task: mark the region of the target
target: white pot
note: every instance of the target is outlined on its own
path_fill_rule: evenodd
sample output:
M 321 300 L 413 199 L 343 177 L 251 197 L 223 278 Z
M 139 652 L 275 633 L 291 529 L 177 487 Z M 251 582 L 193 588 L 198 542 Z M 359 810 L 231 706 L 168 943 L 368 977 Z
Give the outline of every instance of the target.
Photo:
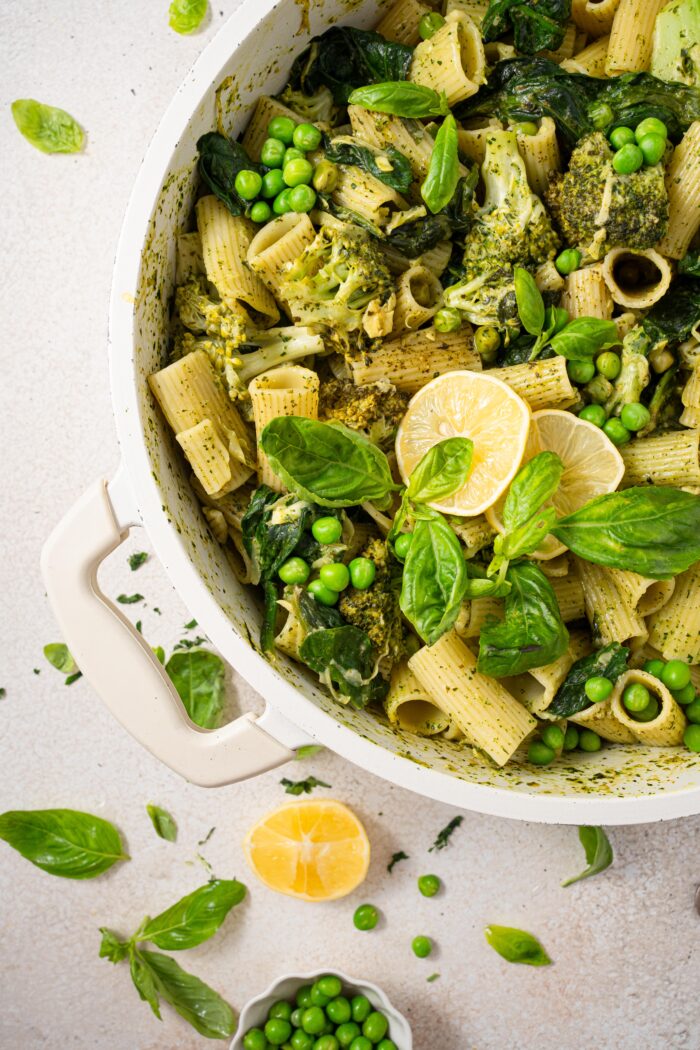
M 700 757 L 687 751 L 611 746 L 596 754 L 575 753 L 553 768 L 541 771 L 513 764 L 497 771 L 449 742 L 420 738 L 394 730 L 369 714 L 344 708 L 327 696 L 301 667 L 281 657 L 274 668 L 255 649 L 260 612 L 253 593 L 237 582 L 219 545 L 211 537 L 187 481 L 171 435 L 150 397 L 145 377 L 165 360 L 167 306 L 174 280 L 174 233 L 188 224 L 195 185 L 193 162 L 197 137 L 216 126 L 216 87 L 229 78 L 219 96 L 219 113 L 228 132 L 239 133 L 258 94 L 282 89 L 292 57 L 337 18 L 365 28 L 376 21 L 377 5 L 369 2 L 354 10 L 337 0 L 310 7 L 292 0 L 246 0 L 207 47 L 166 111 L 138 175 L 123 227 L 116 262 L 110 314 L 110 361 L 114 408 L 123 461 L 115 480 L 95 483 L 59 525 L 46 544 L 42 561 L 47 590 L 66 640 L 80 667 L 120 722 L 157 757 L 194 783 L 213 786 L 248 778 L 287 761 L 296 747 L 316 740 L 369 771 L 416 792 L 467 809 L 527 820 L 584 824 L 619 824 L 659 820 L 700 812 Z M 190 611 L 227 660 L 267 701 L 266 711 L 257 721 L 246 715 L 218 730 L 206 732 L 190 723 L 166 675 L 144 640 L 96 587 L 96 568 L 136 524 L 145 526 L 158 556 Z

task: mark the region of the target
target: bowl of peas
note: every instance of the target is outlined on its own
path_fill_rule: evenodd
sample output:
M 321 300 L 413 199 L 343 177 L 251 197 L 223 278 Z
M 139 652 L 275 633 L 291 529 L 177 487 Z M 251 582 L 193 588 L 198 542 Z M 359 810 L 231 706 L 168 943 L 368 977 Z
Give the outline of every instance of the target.
M 336 970 L 280 977 L 265 991 L 249 1001 L 241 1011 L 238 1028 L 229 1050 L 358 1050 L 412 1050 L 412 1035 L 408 1022 L 392 1005 L 380 988 L 370 982 L 350 977 Z

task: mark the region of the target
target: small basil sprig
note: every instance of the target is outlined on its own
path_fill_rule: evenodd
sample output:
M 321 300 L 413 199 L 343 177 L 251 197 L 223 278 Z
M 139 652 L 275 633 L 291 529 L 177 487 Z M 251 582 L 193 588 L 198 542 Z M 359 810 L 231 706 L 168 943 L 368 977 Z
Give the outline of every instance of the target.
M 532 934 L 519 929 L 494 925 L 490 925 L 484 930 L 486 939 L 491 947 L 508 962 L 537 966 L 550 965 L 552 961 L 541 944 Z
M 514 284 L 518 312 L 523 328 L 536 339 L 529 352 L 529 360 L 535 360 L 548 344 L 558 354 L 569 360 L 589 360 L 602 349 L 620 341 L 614 321 L 585 317 L 577 318 L 562 325 L 566 312 L 558 308 L 547 310 L 540 292 L 532 275 L 522 267 L 514 267 Z
M 434 143 L 427 175 L 421 186 L 421 196 L 431 212 L 436 214 L 446 207 L 454 195 L 459 179 L 458 137 L 456 121 L 452 114 L 448 114 L 438 131 Z
M 148 815 L 158 836 L 166 841 L 175 842 L 177 837 L 177 825 L 174 819 L 168 811 L 156 805 L 149 803 L 146 807 Z
M 578 830 L 579 838 L 584 848 L 587 866 L 581 873 L 562 882 L 562 886 L 566 887 L 582 880 L 603 872 L 613 863 L 613 851 L 609 840 L 603 828 L 598 826 L 581 826 Z
M 473 451 L 473 443 L 470 439 L 462 437 L 452 437 L 444 440 L 431 447 L 422 458 L 410 476 L 406 492 L 407 497 L 414 502 L 429 503 L 447 498 L 465 485 L 471 466 Z
M 434 512 L 429 518 L 423 518 L 417 522 L 404 565 L 400 603 L 400 608 L 424 642 L 431 645 L 452 626 L 457 618 L 464 595 L 468 578 L 463 550 L 454 531 L 442 515 Z
M 450 111 L 446 95 L 419 84 L 408 81 L 388 81 L 358 88 L 351 92 L 348 101 L 348 105 L 356 105 L 366 109 L 406 118 L 418 119 L 448 115 Z
M 544 539 L 551 531 L 557 519 L 555 508 L 544 506 L 545 502 L 553 496 L 557 489 L 564 469 L 562 461 L 555 453 L 544 451 L 533 457 L 518 473 L 511 484 L 504 504 L 503 517 L 505 531 L 494 540 L 494 557 L 489 566 L 487 576 L 493 577 L 498 573 L 502 582 L 508 561 L 534 552 Z
M 67 809 L 49 809 L 28 811 L 8 811 L 0 816 L 0 837 L 32 863 L 50 874 L 73 879 L 86 879 L 96 877 L 109 869 L 118 861 L 130 859 L 123 848 L 119 832 L 110 822 L 89 813 Z

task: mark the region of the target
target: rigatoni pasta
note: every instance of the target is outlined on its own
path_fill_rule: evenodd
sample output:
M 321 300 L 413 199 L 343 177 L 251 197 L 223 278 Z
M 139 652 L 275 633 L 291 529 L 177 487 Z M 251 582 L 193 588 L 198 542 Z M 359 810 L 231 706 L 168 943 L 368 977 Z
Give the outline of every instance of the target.
M 269 421 L 279 416 L 302 416 L 308 418 L 317 418 L 319 382 L 317 374 L 308 369 L 296 366 L 275 369 L 258 376 L 251 382 L 249 389 L 258 444 L 263 430 Z M 259 447 L 258 456 L 258 474 L 260 483 L 281 492 L 284 487 L 281 480 L 272 469 L 266 456 Z

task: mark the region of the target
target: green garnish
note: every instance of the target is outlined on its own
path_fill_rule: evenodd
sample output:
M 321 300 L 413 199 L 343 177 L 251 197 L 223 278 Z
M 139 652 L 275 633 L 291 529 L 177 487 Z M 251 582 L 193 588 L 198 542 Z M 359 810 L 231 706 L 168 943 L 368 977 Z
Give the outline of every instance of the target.
M 140 602 L 144 600 L 144 596 L 138 593 L 136 593 L 131 595 L 121 594 L 116 599 L 118 603 L 123 604 L 134 604 Z
M 134 552 L 127 558 L 130 570 L 135 571 L 143 565 L 147 561 L 149 556 L 147 552 Z
M 506 961 L 534 966 L 541 966 L 550 965 L 552 961 L 543 947 L 537 939 L 529 933 L 518 929 L 494 925 L 489 925 L 484 932 L 488 942 Z
M 463 822 L 464 817 L 460 815 L 453 818 L 438 834 L 432 846 L 430 847 L 429 852 L 438 851 L 446 847 L 453 833 Z
M 84 131 L 71 115 L 62 109 L 41 103 L 32 99 L 20 99 L 13 102 L 11 108 L 13 118 L 20 133 L 37 149 L 45 153 L 75 153 L 82 149 L 85 138 Z
M 175 842 L 177 837 L 177 825 L 174 819 L 168 811 L 156 805 L 149 803 L 146 808 L 154 828 L 158 836 L 170 842 Z
M 110 822 L 88 813 L 66 809 L 50 809 L 48 810 L 10 811 L 0 815 L 0 837 L 32 863 L 50 874 L 67 878 L 84 879 L 96 877 L 109 869 L 117 861 L 130 859 L 123 849 L 119 832 Z
M 305 779 L 297 781 L 293 781 L 286 778 L 281 779 L 280 784 L 285 787 L 285 792 L 292 795 L 299 796 L 302 794 L 311 794 L 316 787 L 330 788 L 331 785 L 318 779 L 313 776 L 310 776 Z
M 400 862 L 404 860 L 409 859 L 409 855 L 402 851 L 397 851 L 399 852 L 394 852 L 390 861 L 387 866 L 387 870 L 389 874 L 391 874 L 395 865 Z
M 169 26 L 178 33 L 184 35 L 191 34 L 200 27 L 208 11 L 208 0 L 172 0 L 169 10 Z
M 587 878 L 600 873 L 605 870 L 613 863 L 613 850 L 604 830 L 598 826 L 583 826 L 578 829 L 579 838 L 585 851 L 587 866 L 581 873 L 564 881 L 561 886 L 566 887 Z

